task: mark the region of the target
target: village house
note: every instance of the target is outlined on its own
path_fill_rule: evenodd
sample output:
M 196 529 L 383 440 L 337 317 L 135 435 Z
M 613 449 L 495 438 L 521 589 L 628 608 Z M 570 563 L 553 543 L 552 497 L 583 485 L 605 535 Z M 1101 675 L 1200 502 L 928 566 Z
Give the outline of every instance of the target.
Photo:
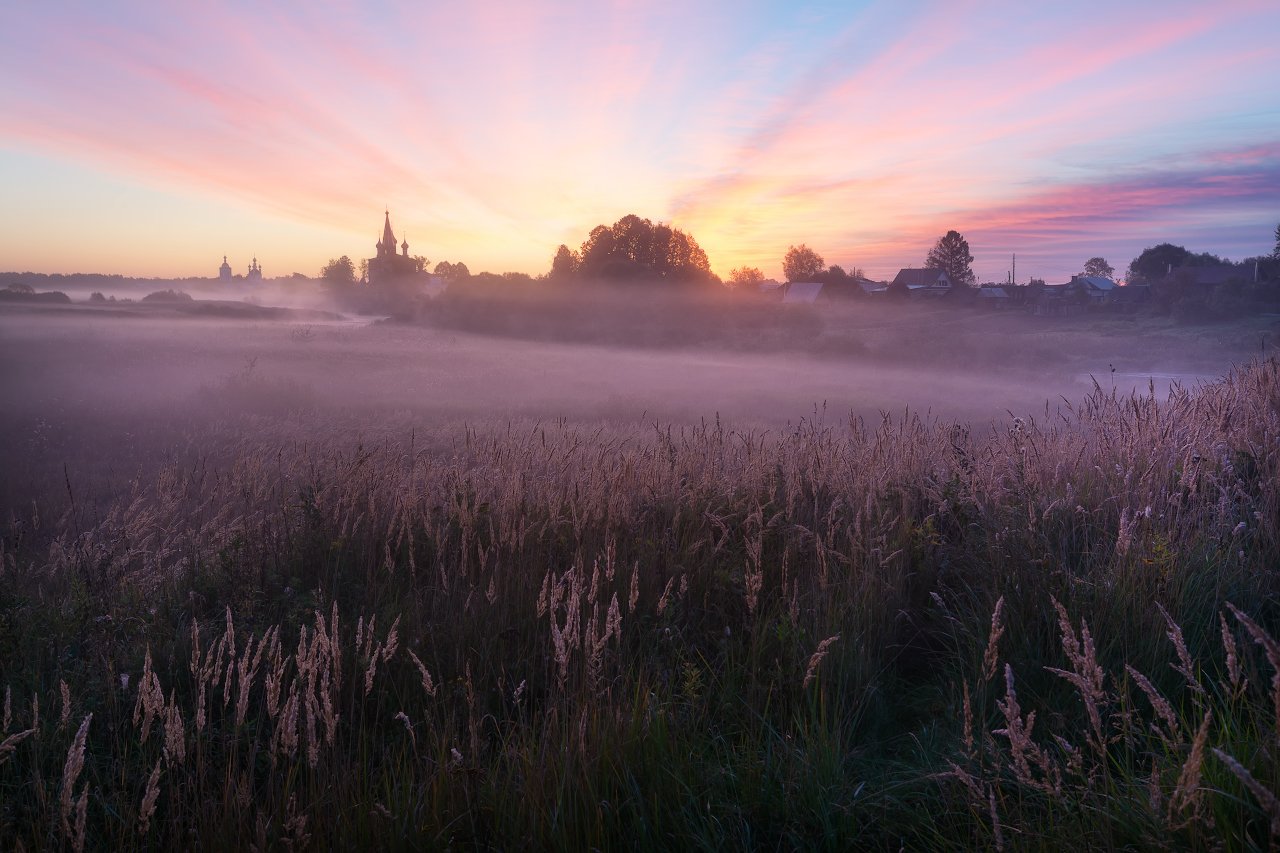
M 888 292 L 888 283 L 883 281 L 873 281 L 864 277 L 859 277 L 854 279 L 858 287 L 862 290 L 863 294 L 869 296 L 882 295 Z
M 999 310 L 1006 310 L 1013 306 L 1013 300 L 1009 291 L 1013 287 L 1007 288 L 1003 286 L 982 285 L 977 294 L 978 306 L 985 308 Z
M 1112 280 L 1107 277 L 1075 275 L 1066 283 L 1054 285 L 1037 284 L 1030 286 L 1028 300 L 1033 312 L 1038 315 L 1053 315 L 1078 313 L 1093 305 L 1099 305 L 1111 303 L 1120 287 Z
M 823 294 L 824 286 L 823 282 L 788 282 L 784 287 L 782 304 L 814 304 Z
M 952 291 L 953 283 L 949 275 L 945 270 L 934 268 L 902 268 L 887 289 L 897 291 L 906 290 L 911 296 L 928 298 L 944 296 Z
M 1118 286 L 1114 280 L 1100 276 L 1093 276 L 1075 275 L 1066 286 L 1084 294 L 1089 303 L 1098 304 L 1108 302 L 1114 294 Z

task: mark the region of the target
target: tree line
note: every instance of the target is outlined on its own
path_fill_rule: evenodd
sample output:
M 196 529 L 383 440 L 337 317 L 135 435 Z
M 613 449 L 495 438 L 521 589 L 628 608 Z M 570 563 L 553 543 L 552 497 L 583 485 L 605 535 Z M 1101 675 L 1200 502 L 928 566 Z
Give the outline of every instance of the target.
M 549 271 L 541 279 L 562 282 L 581 280 L 723 284 L 733 288 L 754 289 L 767 279 L 758 267 L 743 266 L 733 269 L 724 282 L 711 271 L 708 256 L 692 235 L 674 226 L 629 214 L 610 225 L 597 225 L 575 251 L 562 243 L 554 253 Z M 1131 261 L 1125 276 L 1129 284 L 1148 284 L 1162 280 L 1171 270 L 1231 264 L 1228 260 L 1209 253 L 1195 253 L 1179 245 L 1163 243 L 1146 249 Z M 820 253 L 803 243 L 789 246 L 781 262 L 786 282 L 819 282 L 836 285 L 866 278 L 861 268 L 827 264 Z M 953 228 L 940 237 L 923 258 L 924 268 L 945 270 L 954 285 L 975 286 L 974 259 L 967 239 Z M 365 279 L 367 261 L 361 261 L 359 267 L 346 255 L 331 260 L 320 270 L 320 279 L 339 284 L 352 284 Z M 1275 247 L 1271 255 L 1248 258 L 1236 265 L 1242 268 L 1256 266 L 1262 278 L 1280 277 L 1280 225 L 1275 226 Z M 433 272 L 450 282 L 470 279 L 472 274 L 464 262 L 439 261 Z M 1084 262 L 1080 275 L 1114 278 L 1116 270 L 1104 257 L 1096 256 Z M 419 273 L 430 269 L 427 257 L 415 256 Z M 523 274 L 509 274 L 499 277 L 481 273 L 488 278 L 532 278 Z

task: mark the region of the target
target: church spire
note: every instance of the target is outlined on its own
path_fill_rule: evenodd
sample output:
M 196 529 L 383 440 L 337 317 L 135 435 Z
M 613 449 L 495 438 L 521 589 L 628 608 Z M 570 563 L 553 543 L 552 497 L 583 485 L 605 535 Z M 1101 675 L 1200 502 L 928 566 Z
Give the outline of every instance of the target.
M 389 249 L 391 253 L 394 253 L 396 242 L 389 218 L 389 209 L 385 214 L 383 237 L 382 241 L 385 247 Z

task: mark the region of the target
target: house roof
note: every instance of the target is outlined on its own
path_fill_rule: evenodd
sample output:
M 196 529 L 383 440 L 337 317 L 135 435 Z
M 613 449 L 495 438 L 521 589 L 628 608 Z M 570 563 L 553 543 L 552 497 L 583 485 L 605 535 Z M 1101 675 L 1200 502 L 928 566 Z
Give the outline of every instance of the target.
M 817 299 L 823 288 L 823 282 L 792 282 L 787 284 L 783 297 L 782 302 L 795 304 L 812 303 Z
M 947 287 L 951 286 L 951 281 L 945 270 L 934 268 L 902 268 L 895 278 L 893 284 L 910 288 L 930 287 L 939 286 Z
M 858 286 L 867 294 L 881 293 L 887 290 L 888 286 L 886 282 L 880 282 L 874 281 L 864 278 L 855 279 Z
M 1036 289 L 1039 293 L 1041 298 L 1048 299 L 1053 299 L 1062 298 L 1074 291 L 1074 286 L 1072 282 L 1054 285 L 1039 285 Z
M 1118 286 L 1114 281 L 1109 278 L 1100 276 L 1077 276 L 1074 280 L 1100 291 L 1109 291 L 1113 290 Z
M 992 299 L 1008 299 L 1012 297 L 1001 287 L 984 287 L 979 290 L 978 294 L 979 298 Z

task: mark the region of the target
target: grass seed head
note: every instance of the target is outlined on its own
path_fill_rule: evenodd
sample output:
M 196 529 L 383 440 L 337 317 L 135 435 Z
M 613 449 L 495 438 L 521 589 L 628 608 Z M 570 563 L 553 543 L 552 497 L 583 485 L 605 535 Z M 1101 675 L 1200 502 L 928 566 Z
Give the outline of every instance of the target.
M 1270 788 L 1257 780 L 1251 772 L 1232 756 L 1216 747 L 1211 750 L 1248 789 L 1255 797 L 1269 819 L 1269 827 L 1272 838 L 1280 837 L 1280 800 Z
M 822 662 L 828 654 L 830 647 L 840 639 L 840 635 L 836 634 L 821 641 L 814 653 L 810 657 L 802 685 L 802 689 L 807 689 L 816 678 L 818 669 Z
M 73 790 L 84 766 L 87 733 L 94 714 L 90 713 L 83 718 L 72 744 L 68 751 L 63 770 L 60 807 L 61 824 L 64 836 L 70 841 L 74 838 L 70 821 L 73 807 Z M 83 844 L 83 837 L 81 832 L 81 844 Z
M 983 680 L 988 682 L 995 676 L 999 656 L 998 643 L 1005 630 L 1001 617 L 1005 598 L 999 597 L 993 610 L 988 641 L 983 660 Z
M 149 778 L 139 810 L 138 825 L 138 831 L 140 835 L 146 835 L 149 830 L 151 820 L 155 812 L 159 793 L 159 781 L 161 770 L 161 761 L 158 759 Z

